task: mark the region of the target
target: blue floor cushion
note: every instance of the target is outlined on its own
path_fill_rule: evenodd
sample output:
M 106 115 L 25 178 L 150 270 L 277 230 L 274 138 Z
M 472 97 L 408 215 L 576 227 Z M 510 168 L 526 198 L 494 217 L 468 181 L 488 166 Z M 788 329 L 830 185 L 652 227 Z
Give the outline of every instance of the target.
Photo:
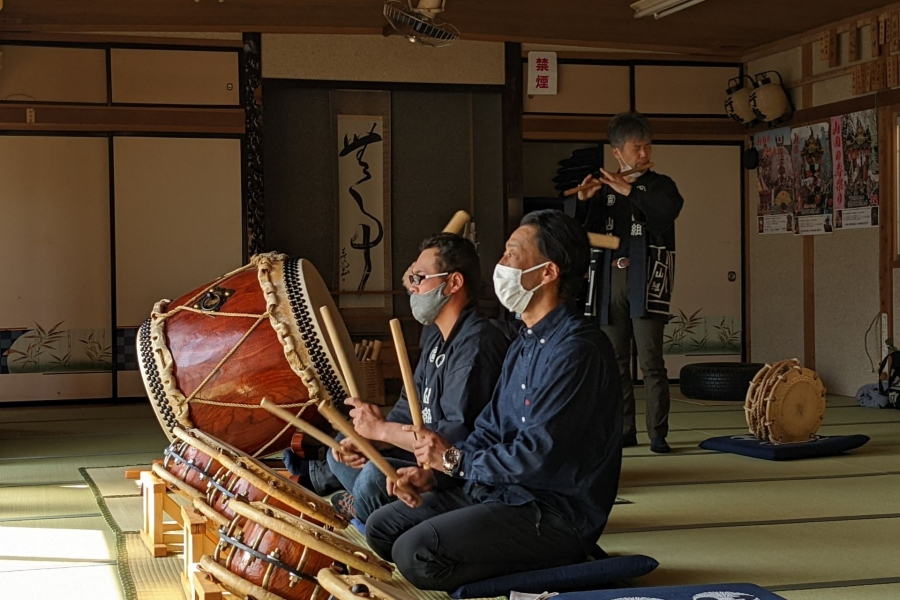
M 464 585 L 452 592 L 450 596 L 455 599 L 506 596 L 513 590 L 521 592 L 538 594 L 547 591 L 560 592 L 578 590 L 594 589 L 629 580 L 648 574 L 660 564 L 655 559 L 642 555 L 628 555 L 611 557 L 579 564 L 507 575 Z
M 775 444 L 760 440 L 750 434 L 716 437 L 703 441 L 699 446 L 704 449 L 737 454 L 769 460 L 789 460 L 830 456 L 860 447 L 868 442 L 870 438 L 864 435 L 832 436 L 818 436 L 814 441 L 786 444 Z
M 713 584 L 620 589 L 576 592 L 561 594 L 551 600 L 785 600 L 783 597 L 753 584 L 745 583 L 728 583 L 726 584 Z

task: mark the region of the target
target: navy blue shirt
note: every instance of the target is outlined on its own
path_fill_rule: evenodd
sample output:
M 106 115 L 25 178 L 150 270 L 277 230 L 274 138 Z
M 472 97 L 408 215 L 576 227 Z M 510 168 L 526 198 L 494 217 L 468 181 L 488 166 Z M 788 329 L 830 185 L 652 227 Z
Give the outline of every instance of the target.
M 615 500 L 621 466 L 622 404 L 618 369 L 610 342 L 595 323 L 577 315 L 573 307 L 562 303 L 531 328 L 524 327 L 509 349 L 493 399 L 477 419 L 473 433 L 458 448 L 463 452 L 455 475 L 466 479 L 466 492 L 479 501 L 497 501 L 512 505 L 520 505 L 532 501 L 551 507 L 563 515 L 588 545 L 594 544 L 602 532 Z
M 425 327 L 421 340 L 422 354 L 415 371 L 414 378 L 425 426 L 439 434 L 452 444 L 465 440 L 473 429 L 475 420 L 490 400 L 500 374 L 509 343 L 503 332 L 478 313 L 474 306 L 468 306 L 462 312 L 446 341 L 437 325 Z M 388 422 L 413 424 L 405 388 L 397 403 L 387 417 Z

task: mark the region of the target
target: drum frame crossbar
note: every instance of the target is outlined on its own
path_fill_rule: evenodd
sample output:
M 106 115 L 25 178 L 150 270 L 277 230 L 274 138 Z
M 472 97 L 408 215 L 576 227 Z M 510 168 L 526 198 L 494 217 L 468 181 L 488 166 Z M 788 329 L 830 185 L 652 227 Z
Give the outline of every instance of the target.
M 221 547 L 221 542 L 243 551 L 255 558 L 263 561 L 270 565 L 285 571 L 294 579 L 302 579 L 318 585 L 318 579 L 314 576 L 301 572 L 280 560 L 264 553 L 255 548 L 244 543 L 228 533 L 223 527 L 218 531 Z
M 193 459 L 186 459 L 177 451 L 172 449 L 176 444 L 187 445 L 182 441 L 174 442 L 164 450 L 165 457 L 163 461 L 164 468 L 167 468 L 171 460 L 178 464 L 185 465 L 187 469 L 199 473 L 201 480 L 208 479 L 211 483 L 213 480 L 213 475 L 199 466 Z

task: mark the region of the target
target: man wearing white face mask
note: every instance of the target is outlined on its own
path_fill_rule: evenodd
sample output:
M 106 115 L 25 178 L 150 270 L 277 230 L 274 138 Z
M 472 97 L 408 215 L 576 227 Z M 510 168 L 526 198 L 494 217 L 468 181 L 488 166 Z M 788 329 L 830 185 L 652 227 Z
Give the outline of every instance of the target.
M 400 485 L 422 492 L 422 504 L 400 491 L 398 500 L 374 512 L 367 523 L 367 541 L 380 556 L 395 563 L 405 578 L 421 589 L 452 591 L 463 584 L 508 574 L 581 562 L 594 550 L 616 496 L 621 463 L 622 410 L 618 374 L 612 347 L 595 322 L 579 315 L 572 300 L 581 286 L 588 263 L 588 236 L 575 220 L 556 210 L 530 212 L 507 242 L 505 252 L 494 273 L 494 288 L 503 306 L 521 314 L 523 326 L 509 350 L 493 398 L 476 421 L 474 430 L 465 441 L 455 443 L 426 428 L 405 427 L 419 435 L 414 447 L 418 465 L 431 465 L 431 470 L 414 467 L 399 469 Z M 388 481 L 388 492 L 398 490 Z
M 421 339 L 422 355 L 415 370 L 414 378 L 426 427 L 455 442 L 464 440 L 472 430 L 476 418 L 490 399 L 509 343 L 501 332 L 476 311 L 475 302 L 481 281 L 479 257 L 473 244 L 461 236 L 443 233 L 427 239 L 420 245 L 421 252 L 410 271 L 408 285 L 412 315 L 425 326 Z M 348 492 L 334 496 L 333 501 L 339 512 L 364 523 L 371 512 L 390 501 L 384 475 L 364 458 L 347 439 L 341 443 L 349 451 L 338 457 L 333 451 L 327 457 L 329 466 Z M 381 446 L 398 467 L 414 465 L 413 446 L 415 435 L 402 429 L 413 422 L 405 390 L 399 400 L 385 419 L 379 407 L 351 398 L 345 402 L 354 408 L 350 413 L 356 432 Z
M 598 179 L 588 176 L 583 183 L 596 182 L 603 185 L 578 195 L 579 200 L 589 200 L 585 223 L 587 231 L 617 235 L 621 242 L 617 250 L 604 252 L 595 292 L 596 304 L 591 308 L 614 347 L 619 365 L 623 392 L 624 420 L 623 444 L 627 447 L 637 445 L 636 414 L 631 368 L 631 340 L 635 342 L 643 376 L 647 407 L 646 425 L 653 452 L 666 453 L 671 450 L 666 441 L 670 400 L 668 377 L 663 355 L 663 333 L 670 316 L 670 303 L 675 273 L 675 223 L 684 202 L 672 178 L 650 171 L 638 175 L 626 176 L 601 169 L 602 176 Z M 612 151 L 622 171 L 647 166 L 651 160 L 651 131 L 647 119 L 638 113 L 623 113 L 611 119 L 607 132 Z

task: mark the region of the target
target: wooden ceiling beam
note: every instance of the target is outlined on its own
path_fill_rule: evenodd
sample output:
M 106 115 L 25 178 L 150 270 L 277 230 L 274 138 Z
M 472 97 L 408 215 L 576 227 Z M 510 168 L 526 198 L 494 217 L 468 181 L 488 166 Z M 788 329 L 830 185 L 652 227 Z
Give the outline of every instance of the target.
M 644 51 L 741 58 L 748 50 L 807 31 L 821 23 L 833 23 L 851 16 L 856 11 L 885 11 L 884 0 L 855 0 L 851 3 L 834 0 L 791 0 L 790 10 L 784 10 L 784 0 L 719 0 L 705 3 L 658 21 L 651 19 L 636 19 L 627 2 L 586 3 L 582 0 L 492 0 L 450 0 L 441 18 L 457 27 L 465 40 L 618 48 L 625 51 Z M 384 35 L 383 0 L 161 0 L 7 0 L 0 16 L 0 36 L 4 32 L 234 32 L 352 34 Z
M 884 13 L 900 9 L 900 2 L 893 2 L 879 8 L 855 15 L 848 18 L 832 22 L 822 26 L 811 29 L 802 33 L 748 49 L 742 56 L 742 61 L 746 62 L 775 54 L 779 52 L 817 41 L 824 32 L 835 30 L 839 33 L 847 32 L 851 26 L 861 27 L 869 25 L 871 17 L 876 17 Z

